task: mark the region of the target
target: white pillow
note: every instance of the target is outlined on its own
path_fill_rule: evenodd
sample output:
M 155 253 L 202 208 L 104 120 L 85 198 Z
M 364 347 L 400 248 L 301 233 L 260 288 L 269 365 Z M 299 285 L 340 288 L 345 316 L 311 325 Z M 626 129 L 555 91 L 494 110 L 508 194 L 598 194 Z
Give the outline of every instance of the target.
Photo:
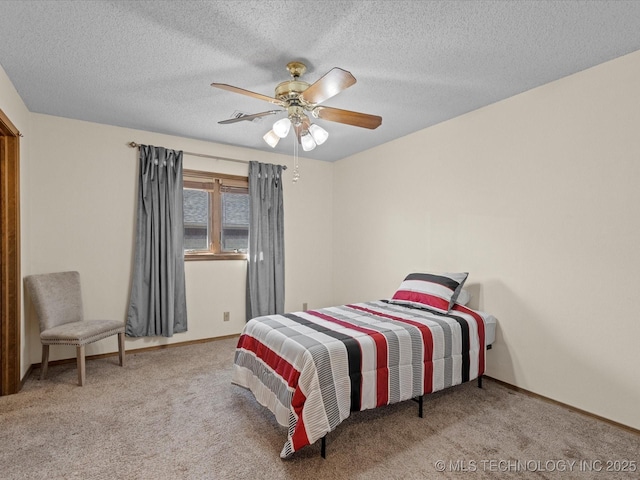
M 465 305 L 469 302 L 472 296 L 466 289 L 461 289 L 459 294 L 456 300 L 456 303 L 464 306 Z

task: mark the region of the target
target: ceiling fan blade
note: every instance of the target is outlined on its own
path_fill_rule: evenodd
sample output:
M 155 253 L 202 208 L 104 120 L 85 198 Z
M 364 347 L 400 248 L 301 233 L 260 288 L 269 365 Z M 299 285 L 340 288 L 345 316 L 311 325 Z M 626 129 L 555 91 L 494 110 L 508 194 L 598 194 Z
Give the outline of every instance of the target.
M 282 112 L 279 110 L 271 110 L 269 111 L 247 115 L 242 114 L 237 117 L 217 122 L 220 124 L 229 124 L 238 122 L 243 121 L 251 121 L 258 118 L 269 115 L 276 114 Z
M 281 106 L 285 106 L 285 103 L 278 99 L 247 90 L 237 87 L 226 84 L 216 83 L 212 83 L 211 86 L 225 90 L 249 96 L 257 99 L 262 100 Z
M 370 129 L 374 129 L 381 125 L 383 117 L 346 110 L 329 107 L 318 106 L 314 110 L 314 115 L 322 119 L 346 124 Z
M 356 83 L 355 77 L 349 72 L 340 68 L 335 67 L 305 90 L 300 96 L 305 102 L 315 105 L 320 103 L 336 95 L 347 88 Z

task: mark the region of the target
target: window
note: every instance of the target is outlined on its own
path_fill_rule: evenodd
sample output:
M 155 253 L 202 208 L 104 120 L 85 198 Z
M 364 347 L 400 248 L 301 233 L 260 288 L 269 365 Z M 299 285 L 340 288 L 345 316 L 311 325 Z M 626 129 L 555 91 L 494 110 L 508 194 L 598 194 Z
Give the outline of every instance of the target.
M 183 170 L 184 236 L 185 260 L 245 259 L 248 246 L 249 220 L 248 177 L 189 170 Z

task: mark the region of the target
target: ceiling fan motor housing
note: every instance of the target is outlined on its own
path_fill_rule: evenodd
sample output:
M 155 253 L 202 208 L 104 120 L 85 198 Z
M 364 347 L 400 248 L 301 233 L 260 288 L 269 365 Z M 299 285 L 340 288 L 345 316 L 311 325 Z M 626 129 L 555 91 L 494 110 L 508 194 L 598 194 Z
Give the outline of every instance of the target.
M 306 82 L 295 80 L 290 81 L 282 82 L 276 87 L 275 94 L 276 98 L 286 103 L 286 107 L 289 119 L 291 120 L 294 125 L 299 125 L 306 116 L 304 114 L 304 110 L 308 107 L 298 96 L 310 86 Z
M 298 80 L 290 80 L 279 83 L 275 89 L 275 97 L 280 100 L 285 101 L 296 99 L 305 91 L 311 86 L 306 82 Z

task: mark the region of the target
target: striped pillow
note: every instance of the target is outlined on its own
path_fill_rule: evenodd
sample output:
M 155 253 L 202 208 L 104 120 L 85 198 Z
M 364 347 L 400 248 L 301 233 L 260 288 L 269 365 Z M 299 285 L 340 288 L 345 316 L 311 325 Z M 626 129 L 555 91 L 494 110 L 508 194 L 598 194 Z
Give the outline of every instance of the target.
M 412 273 L 407 276 L 402 283 L 391 299 L 391 303 L 427 308 L 442 313 L 448 313 L 453 306 L 468 276 L 468 272 L 461 273 L 444 273 L 440 274 L 418 273 Z

